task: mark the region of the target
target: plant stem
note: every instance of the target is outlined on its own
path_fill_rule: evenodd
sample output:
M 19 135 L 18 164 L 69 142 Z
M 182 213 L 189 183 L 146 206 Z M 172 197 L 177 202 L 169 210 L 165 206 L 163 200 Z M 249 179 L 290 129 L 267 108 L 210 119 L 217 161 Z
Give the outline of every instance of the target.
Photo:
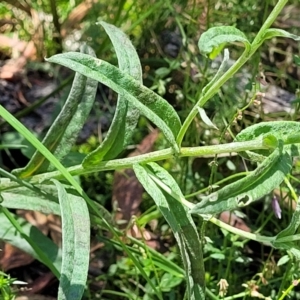
M 284 7 L 288 1 L 289 0 L 279 0 L 267 19 L 262 26 L 252 43 L 251 48 L 254 47 L 255 49 L 254 48 L 255 52 L 257 48 L 261 45 L 261 41 L 263 40 L 263 35 L 264 35 L 266 30 L 271 26 L 277 17 Z
M 277 4 L 274 8 L 256 36 L 251 45 L 250 50 L 246 49 L 234 65 L 233 65 L 208 89 L 206 93 L 202 95 L 185 120 L 178 135 L 176 140 L 178 145 L 180 146 L 182 142 L 184 136 L 188 128 L 196 115 L 197 115 L 198 111 L 197 107 L 203 107 L 205 103 L 215 95 L 223 84 L 231 78 L 249 59 L 256 51 L 260 46 L 264 40 L 264 35 L 266 31 L 272 24 L 275 20 L 280 12 L 283 8 L 287 2 L 287 0 L 279 0 Z
M 59 18 L 57 10 L 57 4 L 55 0 L 50 0 L 51 14 L 52 12 L 53 22 L 54 26 L 56 30 L 56 36 L 53 37 L 53 39 L 57 44 L 56 54 L 57 53 L 62 52 L 63 48 L 62 45 L 61 26 L 60 21 L 59 23 Z
M 84 169 L 82 165 L 79 165 L 67 168 L 67 170 L 72 176 L 79 175 L 96 172 L 120 169 L 128 168 L 132 168 L 133 164 L 140 163 L 146 163 L 168 159 L 172 158 L 174 154 L 173 150 L 170 148 L 165 149 L 137 156 L 121 159 L 117 159 L 109 161 L 105 161 L 99 162 L 97 166 L 92 166 L 94 167 Z M 264 145 L 263 140 L 256 140 L 241 142 L 235 142 L 226 144 L 198 147 L 182 148 L 178 156 L 180 157 L 201 156 L 209 154 L 216 154 L 236 152 L 240 152 L 250 150 L 268 149 L 268 147 Z M 35 183 L 40 182 L 54 178 L 61 178 L 62 174 L 58 171 L 54 171 L 32 176 L 29 183 Z
M 300 280 L 294 280 L 296 281 L 292 283 L 288 288 L 288 289 L 285 290 L 279 299 L 279 300 L 283 300 L 286 296 L 288 296 L 294 287 L 298 284 L 299 284 Z
M 94 212 L 96 216 L 100 218 L 104 226 L 109 230 L 120 240 L 120 239 L 116 233 L 114 228 L 105 218 L 97 205 L 89 198 L 80 185 L 69 172 L 61 163 L 30 131 L 21 123 L 16 119 L 0 104 L 0 114 L 6 121 L 26 138 L 44 157 L 48 159 L 51 164 L 57 169 L 60 174 L 60 177 L 64 178 L 71 185 L 86 202 L 90 209 Z M 151 287 L 158 296 L 159 299 L 162 300 L 162 295 L 158 292 L 156 287 L 149 278 L 147 274 L 142 267 L 139 268 L 142 275 L 149 283 Z M 140 265 L 137 260 L 127 248 L 122 244 L 123 249 L 131 259 L 135 262 L 138 267 Z M 10 217 L 9 212 L 5 207 L 0 207 L 10 221 L 13 222 L 13 219 L 9 219 Z M 43 258 L 43 253 L 36 252 Z M 41 261 L 47 262 L 47 257 Z M 54 269 L 53 274 L 58 274 L 56 273 Z M 43 177 L 39 179 L 43 181 Z M 24 236 L 25 239 L 29 237 Z M 35 251 L 37 249 L 33 248 Z M 38 181 L 39 184 L 41 181 Z
M 270 237 L 262 236 L 239 229 L 232 226 L 226 223 L 225 223 L 214 217 L 213 217 L 209 219 L 209 221 L 218 226 L 232 233 L 243 237 L 248 239 L 256 241 L 268 246 L 272 246 L 271 242 L 274 240 L 274 237 Z
M 238 177 L 243 177 L 249 174 L 249 172 L 239 172 L 241 173 L 236 173 L 223 179 L 213 183 L 215 184 L 213 185 L 220 186 L 224 183 L 228 181 L 232 181 L 234 179 Z M 197 190 L 197 191 L 190 194 L 185 195 L 185 199 L 187 199 L 195 196 L 202 193 L 202 194 L 206 192 L 210 187 L 206 187 L 199 190 Z
M 203 107 L 206 102 L 216 94 L 221 86 L 235 74 L 246 61 L 250 58 L 249 53 L 246 49 L 241 57 L 237 60 L 235 64 L 233 65 L 209 88 L 205 94 L 201 96 L 197 103 L 190 112 L 183 124 L 177 137 L 176 141 L 179 146 L 181 145 L 184 136 L 187 130 L 194 118 L 198 113 L 198 106 Z

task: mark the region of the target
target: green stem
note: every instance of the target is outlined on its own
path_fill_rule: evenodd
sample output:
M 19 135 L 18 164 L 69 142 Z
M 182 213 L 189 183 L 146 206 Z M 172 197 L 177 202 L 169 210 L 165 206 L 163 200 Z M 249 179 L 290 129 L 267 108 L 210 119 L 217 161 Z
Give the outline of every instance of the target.
M 61 29 L 61 25 L 59 21 L 59 18 L 57 10 L 57 4 L 55 0 L 50 0 L 51 14 L 52 12 L 53 22 L 54 26 L 56 30 L 56 36 L 53 37 L 53 40 L 56 41 L 57 45 L 57 53 L 62 51 L 63 50 L 62 43 Z
M 267 19 L 262 26 L 252 43 L 251 50 L 253 46 L 255 51 L 261 44 L 263 40 L 263 35 L 264 37 L 265 32 L 273 23 L 288 1 L 289 0 L 279 0 Z
M 249 51 L 245 50 L 242 55 L 236 62 L 236 63 L 231 67 L 213 84 L 211 86 L 204 95 L 202 95 L 185 120 L 181 128 L 176 140 L 178 145 L 181 145 L 184 136 L 186 132 L 194 118 L 198 113 L 198 106 L 203 107 L 206 102 L 216 94 L 221 86 L 235 74 L 250 57 L 249 55 Z
M 279 0 L 277 4 L 274 8 L 256 36 L 251 45 L 250 50 L 246 49 L 234 65 L 231 66 L 216 82 L 212 84 L 204 95 L 202 95 L 185 120 L 178 135 L 176 140 L 178 145 L 180 146 L 182 142 L 184 136 L 191 123 L 198 112 L 198 106 L 203 107 L 205 103 L 215 95 L 223 84 L 227 81 L 243 66 L 262 44 L 265 32 L 270 27 L 277 17 L 280 12 L 283 8 L 287 2 L 287 0 Z
M 218 226 L 234 234 L 241 236 L 245 238 L 259 242 L 264 244 L 265 245 L 273 247 L 271 242 L 274 240 L 274 237 L 270 237 L 262 236 L 239 229 L 232 226 L 223 222 L 218 219 L 214 217 L 213 217 L 209 219 L 209 221 Z
M 279 300 L 283 300 L 286 296 L 288 296 L 293 289 L 298 283 L 299 285 L 300 280 L 296 280 L 296 282 L 289 285 L 291 286 L 287 287 L 289 288 L 285 290 L 279 299 Z
M 120 169 L 131 168 L 136 163 L 146 163 L 173 158 L 173 151 L 170 147 L 166 149 L 157 151 L 146 154 L 122 159 L 117 159 L 109 161 L 101 161 L 96 167 L 84 169 L 82 165 L 79 165 L 67 168 L 68 173 L 73 176 L 96 172 Z M 269 149 L 262 140 L 256 140 L 241 142 L 236 142 L 225 144 L 209 146 L 185 148 L 181 148 L 179 155 L 179 157 L 201 156 L 225 153 L 240 152 L 250 150 Z M 61 171 L 54 171 L 32 176 L 30 179 L 30 183 L 37 183 L 54 178 L 58 179 L 62 177 Z M 12 186 L 3 183 L 3 189 L 5 189 Z
M 215 184 L 213 185 L 220 186 L 228 181 L 232 181 L 234 179 L 238 177 L 246 176 L 250 173 L 248 172 L 239 172 L 241 173 L 236 173 L 221 180 L 213 183 Z M 198 195 L 199 194 L 204 193 L 211 187 L 209 186 L 199 190 L 197 190 L 197 191 L 190 194 L 185 195 L 186 200 L 187 199 Z

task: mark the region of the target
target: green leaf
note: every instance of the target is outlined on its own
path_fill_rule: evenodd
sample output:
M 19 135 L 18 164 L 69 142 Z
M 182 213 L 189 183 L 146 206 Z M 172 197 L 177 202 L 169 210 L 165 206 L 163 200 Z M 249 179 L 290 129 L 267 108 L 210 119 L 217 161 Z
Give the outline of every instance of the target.
M 250 204 L 266 195 L 279 186 L 286 176 L 290 171 L 292 167 L 292 160 L 289 154 L 277 148 L 277 149 L 258 166 L 256 170 L 252 171 L 250 174 L 243 178 L 224 187 L 208 196 L 202 197 L 202 201 L 196 205 L 190 212 L 194 214 L 206 215 L 207 214 L 217 214 L 224 211 L 233 210 Z
M 294 61 L 297 66 L 300 66 L 300 57 L 298 55 L 294 55 Z
M 172 70 L 172 68 L 168 67 L 169 68 L 165 67 L 160 67 L 162 68 L 159 68 L 155 70 L 155 74 L 159 79 L 163 79 L 164 78 L 170 74 Z M 178 67 L 179 69 L 179 66 Z
M 209 55 L 209 59 L 213 60 L 219 55 L 226 45 L 226 43 L 222 43 L 224 44 L 220 44 L 217 48 L 216 46 L 211 53 Z
M 1 192 L 1 196 L 3 197 L 3 202 L 0 204 L 4 207 L 15 209 L 21 209 L 32 210 L 41 212 L 45 214 L 51 214 L 60 215 L 60 208 L 56 197 L 54 197 L 56 191 L 53 191 L 53 188 L 47 192 L 51 192 L 52 189 L 53 194 L 46 193 L 45 189 L 48 187 L 44 185 L 43 189 L 43 193 L 37 193 L 27 188 L 21 187 L 16 188 L 6 191 Z
M 60 273 L 62 260 L 62 255 L 61 251 L 56 244 L 42 233 L 34 226 L 29 223 L 24 219 L 14 215 L 14 219 L 18 222 L 22 229 L 23 234 L 25 234 L 40 250 L 47 258 L 56 268 Z M 47 261 L 42 260 L 38 254 L 30 245 L 24 238 L 21 233 L 16 230 L 16 229 L 3 213 L 0 213 L 0 239 L 22 250 L 43 263 L 48 266 Z
M 204 293 L 205 285 L 203 262 L 202 251 L 202 247 L 196 227 L 187 209 L 180 200 L 184 198 L 182 193 L 176 182 L 169 173 L 155 163 L 148 163 L 145 167 L 135 164 L 133 167 L 137 177 L 147 192 L 153 199 L 160 210 L 164 217 L 171 227 L 179 247 L 185 270 L 188 289 L 188 299 L 205 299 Z
M 82 128 L 89 114 L 94 102 L 98 82 L 77 73 L 76 73 L 70 93 L 67 100 L 62 109 L 62 110 L 50 128 L 42 142 L 44 146 L 48 148 L 55 156 L 59 161 L 68 154 L 75 142 L 78 134 Z M 36 151 L 29 162 L 26 167 L 14 170 L 13 173 L 17 175 L 21 178 L 25 178 L 35 174 L 44 172 L 47 170 L 54 170 L 53 166 L 49 167 L 50 163 L 40 152 Z M 81 51 L 89 54 L 95 56 L 95 55 L 92 49 L 85 45 L 81 47 Z
M 217 130 L 219 130 L 212 122 L 206 114 L 205 110 L 203 108 L 199 107 L 197 107 L 198 110 L 201 118 L 204 123 L 208 126 Z
M 250 44 L 245 35 L 241 31 L 236 28 L 232 26 L 221 26 L 219 27 L 214 27 L 209 29 L 201 35 L 198 44 L 201 53 L 204 55 L 210 54 L 214 52 L 216 48 L 217 48 L 225 43 L 242 42 L 247 50 L 250 50 Z
M 119 94 L 114 118 L 105 138 L 99 147 L 88 155 L 84 161 L 83 164 L 87 166 L 92 164 L 93 165 L 102 160 L 109 160 L 116 157 L 131 141 L 131 138 L 139 118 L 139 111 L 132 103 L 128 101 L 125 95 Z M 142 70 L 139 59 L 135 49 L 127 36 L 115 26 L 102 22 L 99 23 L 104 27 L 112 42 L 117 55 L 120 69 L 130 75 L 135 79 L 142 84 Z
M 270 39 L 274 37 L 283 37 L 290 38 L 296 41 L 300 41 L 300 36 L 295 35 L 288 32 L 282 29 L 273 28 L 269 28 L 271 29 L 266 30 L 265 35 L 264 33 L 263 40 L 265 40 Z
M 163 292 L 170 292 L 172 288 L 176 287 L 177 286 L 182 282 L 182 278 L 176 277 L 173 275 L 169 273 L 164 273 L 159 284 Z
M 210 257 L 215 259 L 218 260 L 225 260 L 226 258 L 224 254 L 225 253 L 213 253 L 209 255 Z
M 266 134 L 271 134 L 275 136 L 279 140 L 288 141 L 289 136 L 293 135 L 300 131 L 300 122 L 290 121 L 273 121 L 271 122 L 261 122 L 257 124 L 248 127 L 240 132 L 236 137 L 236 141 L 245 141 L 252 140 Z
M 70 299 L 79 300 L 81 299 L 85 288 L 87 277 L 89 263 L 90 241 L 90 222 L 88 209 L 86 203 L 82 197 L 68 195 L 62 184 L 55 180 L 52 180 L 57 187 L 61 211 L 62 223 L 62 246 L 63 250 L 62 255 L 62 264 L 60 281 L 58 295 L 58 300 Z
M 202 94 L 205 94 L 216 81 L 223 75 L 226 70 L 228 66 L 229 58 L 229 53 L 228 49 L 225 49 L 224 52 L 224 56 L 221 64 L 217 72 L 213 78 L 203 89 Z
M 242 142 L 243 141 L 249 141 L 261 137 L 270 135 L 274 136 L 278 140 L 282 140 L 284 144 L 284 151 L 288 152 L 292 156 L 300 156 L 300 122 L 290 121 L 274 121 L 272 122 L 262 122 L 248 127 L 240 132 L 236 137 L 236 141 Z M 267 156 L 270 150 L 257 150 L 255 151 L 250 151 Z
M 179 117 L 173 107 L 165 100 L 149 89 L 140 84 L 140 82 L 136 80 L 131 76 L 110 64 L 106 62 L 81 53 L 70 52 L 68 53 L 60 54 L 50 57 L 48 61 L 60 64 L 65 66 L 88 77 L 92 78 L 101 82 L 117 92 L 118 94 L 126 96 L 126 99 L 132 103 L 137 109 L 158 127 L 162 130 L 166 138 L 177 153 L 179 149 L 175 141 L 175 138 L 180 130 L 181 124 Z M 85 162 L 84 167 L 90 167 Z
M 14 180 L 21 186 L 17 187 L 6 185 L 4 177 L 2 180 L 2 189 L 1 194 L 3 202 L 1 204 L 3 207 L 15 209 L 23 209 L 39 211 L 46 214 L 53 214 L 60 215 L 61 213 L 58 201 L 57 187 L 47 184 L 41 184 L 33 186 L 14 176 L 15 175 L 10 175 L 5 171 L 0 168 L 0 174 L 3 176 L 9 176 L 10 180 Z M 94 223 L 101 227 L 107 229 L 107 226 L 104 224 L 102 219 L 98 218 L 100 213 L 103 218 L 110 224 L 115 224 L 114 220 L 112 216 L 104 207 L 97 203 L 95 203 L 96 209 L 97 207 L 97 212 L 91 210 L 91 217 Z M 74 189 L 67 186 L 67 192 L 71 198 L 76 197 L 77 193 Z
M 60 207 L 58 203 L 57 198 L 53 196 L 56 195 L 56 191 L 53 190 L 53 185 L 51 189 L 53 193 L 52 195 L 46 194 L 34 193 L 34 192 L 22 187 L 3 192 L 0 193 L 4 201 L 0 204 L 4 207 L 14 209 L 21 209 L 32 210 L 41 212 L 45 214 L 50 214 L 61 215 Z M 112 216 L 104 207 L 97 203 L 95 203 L 99 212 L 100 211 L 104 219 L 111 224 L 114 224 L 115 222 Z M 91 218 L 94 224 L 101 228 L 108 229 L 97 216 L 95 212 L 91 212 Z M 74 197 L 76 196 L 69 192 L 70 197 Z M 43 186 L 42 189 L 44 190 L 48 186 Z
M 290 261 L 290 257 L 287 255 L 282 256 L 278 261 L 277 264 L 278 267 L 283 265 Z
M 298 262 L 300 261 L 300 248 L 298 247 L 294 247 L 290 249 L 289 248 L 289 252 L 295 257 Z
M 75 166 L 76 165 L 80 165 L 86 156 L 86 154 L 73 151 L 69 153 L 61 160 L 62 165 L 66 167 L 66 168 Z
M 292 218 L 288 227 L 283 230 L 279 233 L 277 235 L 275 239 L 272 243 L 272 245 L 276 248 L 286 249 L 289 250 L 297 247 L 296 243 L 291 238 L 289 242 L 289 237 L 291 237 L 296 233 L 300 225 L 300 203 L 299 198 L 297 204 L 295 211 L 293 213 Z

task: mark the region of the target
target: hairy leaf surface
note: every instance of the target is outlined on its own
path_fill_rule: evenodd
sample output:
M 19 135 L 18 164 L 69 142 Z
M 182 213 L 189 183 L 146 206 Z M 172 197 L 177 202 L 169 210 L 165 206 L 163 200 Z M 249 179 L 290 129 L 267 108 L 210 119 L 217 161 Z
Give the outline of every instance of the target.
M 224 44 L 225 43 L 242 42 L 247 50 L 248 49 L 250 48 L 250 44 L 243 32 L 232 26 L 221 26 L 219 27 L 214 27 L 209 29 L 201 35 L 198 44 L 201 53 L 205 55 L 212 53 L 214 49 Z
M 68 53 L 60 54 L 51 57 L 47 61 L 58 63 L 84 75 L 99 81 L 111 88 L 120 95 L 124 95 L 136 108 L 159 128 L 160 128 L 171 145 L 177 153 L 179 150 L 175 138 L 180 130 L 181 124 L 179 117 L 173 107 L 165 100 L 149 89 L 140 84 L 140 82 L 136 80 L 131 76 L 112 65 L 106 62 L 81 53 L 69 52 Z M 86 163 L 84 167 L 88 167 Z
M 104 140 L 99 147 L 88 155 L 82 163 L 87 166 L 92 164 L 93 165 L 102 160 L 109 160 L 116 157 L 131 141 L 131 138 L 139 118 L 139 110 L 131 102 L 127 100 L 126 95 L 119 93 L 117 102 L 116 111 L 111 125 Z M 139 59 L 135 49 L 129 39 L 121 30 L 114 26 L 101 21 L 100 24 L 104 27 L 112 42 L 117 55 L 120 69 L 121 70 L 127 73 L 142 84 L 142 70 Z

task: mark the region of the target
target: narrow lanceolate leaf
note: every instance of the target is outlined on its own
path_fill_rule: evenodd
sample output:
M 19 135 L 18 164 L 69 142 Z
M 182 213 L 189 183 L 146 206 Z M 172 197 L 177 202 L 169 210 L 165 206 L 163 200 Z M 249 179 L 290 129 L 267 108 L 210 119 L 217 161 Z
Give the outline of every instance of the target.
M 289 249 L 296 246 L 295 242 L 291 239 L 290 241 L 285 240 L 283 241 L 282 242 L 283 238 L 292 237 L 297 231 L 300 225 L 300 203 L 299 198 L 297 204 L 295 211 L 293 213 L 292 218 L 288 227 L 283 230 L 279 233 L 277 235 L 275 239 L 272 243 L 275 248 L 278 248 Z
M 125 95 L 119 93 L 115 114 L 111 125 L 104 140 L 98 148 L 87 156 L 82 165 L 90 166 L 88 165 L 94 165 L 102 160 L 109 160 L 116 157 L 131 141 L 131 138 L 139 118 L 139 111 L 132 103 L 128 101 Z M 135 79 L 142 84 L 142 70 L 139 59 L 135 49 L 127 36 L 115 26 L 102 22 L 99 23 L 104 27 L 112 42 L 117 55 L 120 69 L 130 75 Z
M 90 222 L 88 209 L 85 200 L 78 196 L 71 196 L 58 181 L 54 180 L 53 181 L 57 188 L 61 210 L 62 224 L 62 235 L 63 239 L 62 244 L 62 264 L 61 273 L 58 296 L 59 300 L 69 299 L 80 300 L 83 294 L 87 278 L 89 261 L 90 241 Z
M 239 42 L 243 43 L 246 49 L 249 50 L 250 48 L 250 44 L 243 32 L 234 27 L 230 26 L 221 26 L 219 27 L 214 27 L 209 29 L 201 35 L 198 44 L 199 49 L 202 54 L 207 55 L 211 53 L 220 46 L 225 43 L 230 43 Z
M 186 207 L 180 200 L 184 198 L 181 191 L 176 182 L 169 173 L 155 163 L 150 163 L 144 167 L 137 164 L 133 167 L 137 177 L 147 192 L 153 199 L 171 228 L 173 232 L 179 247 L 185 270 L 188 290 L 188 299 L 205 299 L 205 284 L 202 251 L 202 247 L 196 227 L 193 220 Z
M 32 241 L 40 250 L 43 254 L 54 266 L 59 274 L 61 267 L 62 259 L 62 255 L 61 251 L 55 243 L 47 237 L 34 226 L 29 223 L 24 219 L 18 216 L 14 216 L 15 220 L 19 223 L 22 228 L 22 233 L 28 236 Z M 20 232 L 16 231 L 16 229 L 3 213 L 0 213 L 0 234 L 1 240 L 10 244 L 22 250 L 43 263 L 47 266 L 47 262 L 42 260 L 38 254 L 23 237 Z
M 282 29 L 273 28 L 269 28 L 265 33 L 263 37 L 264 40 L 273 38 L 274 37 L 283 37 L 290 38 L 296 41 L 300 41 L 300 36 L 295 35 L 288 32 Z
M 284 249 L 289 251 L 296 259 L 296 260 L 300 261 L 300 254 L 299 241 L 300 237 L 297 233 L 300 225 L 300 199 L 298 199 L 297 205 L 292 217 L 291 221 L 288 227 L 283 230 L 276 236 L 274 241 L 271 242 L 273 246 L 274 247 L 278 249 Z
M 204 109 L 200 107 L 197 107 L 201 118 L 204 123 L 208 126 L 217 130 L 218 130 L 218 129 L 209 118 L 206 113 Z
M 276 148 L 270 156 L 265 159 L 258 167 L 247 176 L 237 181 L 226 186 L 218 191 L 213 193 L 209 196 L 203 197 L 201 202 L 195 205 L 191 212 L 192 213 L 203 215 L 208 214 L 217 214 L 225 211 L 237 209 L 237 208 L 246 206 L 268 194 L 274 189 L 278 187 L 292 168 L 292 160 L 289 154 Z
M 89 78 L 84 77 L 85 84 L 83 94 L 77 98 L 80 98 L 73 104 L 76 109 L 75 113 L 71 117 L 71 119 L 67 127 L 64 132 L 61 140 L 54 152 L 55 157 L 59 160 L 62 160 L 71 150 L 71 149 L 76 142 L 77 138 L 85 123 L 89 115 L 94 104 L 96 92 L 97 90 L 98 82 Z M 81 46 L 81 52 L 93 56 L 95 56 L 94 50 L 86 45 Z M 55 168 L 52 166 L 51 170 Z M 46 170 L 50 172 L 50 169 Z M 77 102 L 78 104 L 76 108 Z
M 224 52 L 224 56 L 221 64 L 217 72 L 213 78 L 203 89 L 202 93 L 205 94 L 208 89 L 225 73 L 228 67 L 229 56 L 229 52 L 228 49 L 225 49 Z
M 78 134 L 82 128 L 89 114 L 94 102 L 98 82 L 77 73 L 75 76 L 69 96 L 60 113 L 47 133 L 42 142 L 55 156 L 59 161 L 68 154 L 75 142 Z M 40 152 L 36 151 L 27 166 L 24 168 L 14 170 L 15 174 L 22 178 L 28 177 L 34 174 L 41 173 L 53 168 L 49 166 L 49 162 Z M 94 56 L 95 55 L 92 49 L 85 45 L 81 47 L 81 51 Z
M 70 52 L 68 53 L 60 54 L 50 57 L 48 61 L 63 65 L 86 76 L 99 81 L 106 85 L 115 91 L 120 95 L 126 96 L 127 101 L 130 101 L 136 108 L 159 128 L 160 128 L 171 145 L 176 152 L 180 152 L 175 140 L 181 126 L 179 117 L 173 107 L 165 100 L 149 89 L 140 84 L 136 79 L 112 65 L 106 62 L 81 53 Z M 88 167 L 86 163 L 84 167 Z
M 5 185 L 2 186 L 3 190 L 1 192 L 2 199 L 1 206 L 8 208 L 15 209 L 22 209 L 38 211 L 46 214 L 50 214 L 61 215 L 60 207 L 58 201 L 58 196 L 57 189 L 54 185 L 44 184 L 39 184 L 34 186 L 34 190 L 29 188 L 20 186 L 18 187 L 5 187 Z M 114 224 L 114 220 L 112 216 L 104 207 L 97 203 L 96 202 L 97 210 L 102 215 L 105 220 L 111 224 Z M 97 216 L 95 212 L 91 211 L 91 216 L 97 225 L 103 228 L 107 229 L 107 225 L 106 227 Z M 66 190 L 70 198 L 74 197 L 75 189 L 68 187 Z
M 3 202 L 0 204 L 4 207 L 12 209 L 21 209 L 32 210 L 41 212 L 45 214 L 51 214 L 60 215 L 60 208 L 54 195 L 37 193 L 32 191 L 27 188 L 22 187 L 18 187 L 10 190 L 1 192 L 1 196 L 3 197 Z

